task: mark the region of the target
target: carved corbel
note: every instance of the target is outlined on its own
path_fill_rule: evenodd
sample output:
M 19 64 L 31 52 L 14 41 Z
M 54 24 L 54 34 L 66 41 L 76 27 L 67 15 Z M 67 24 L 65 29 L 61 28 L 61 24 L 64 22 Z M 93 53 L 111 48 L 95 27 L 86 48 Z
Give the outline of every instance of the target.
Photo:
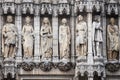
M 28 71 L 32 71 L 34 69 L 35 65 L 36 64 L 32 62 L 26 63 L 28 62 L 25 62 L 21 63 L 21 66 L 23 70 Z M 20 65 L 17 66 L 20 67 Z
M 120 68 L 120 63 L 116 62 L 110 62 L 112 63 L 107 63 L 105 67 L 106 67 L 107 70 L 111 72 L 115 72 L 119 70 Z
M 58 64 L 58 68 L 60 71 L 64 71 L 65 72 L 71 70 L 73 66 L 71 62 L 59 62 Z
M 45 62 L 41 62 L 39 65 L 40 69 L 43 71 L 50 71 L 54 65 L 52 62 L 48 61 L 43 61 Z

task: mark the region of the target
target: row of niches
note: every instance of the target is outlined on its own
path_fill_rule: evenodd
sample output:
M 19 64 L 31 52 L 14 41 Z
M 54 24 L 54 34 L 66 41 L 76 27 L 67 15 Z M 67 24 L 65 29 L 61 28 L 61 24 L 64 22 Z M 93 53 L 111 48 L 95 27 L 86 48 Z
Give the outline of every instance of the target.
M 5 15 L 4 19 L 3 20 L 4 24 L 2 28 L 2 52 L 5 59 L 14 58 L 15 58 L 15 56 L 18 52 L 19 48 L 18 45 L 23 45 L 21 46 L 22 50 L 22 57 L 25 59 L 33 59 L 34 53 L 35 48 L 33 47 L 36 45 L 40 45 L 40 58 L 43 60 L 50 60 L 51 62 L 53 55 L 53 33 L 52 20 L 52 16 L 42 16 L 40 22 L 40 29 L 38 35 L 39 33 L 40 38 L 39 40 L 40 44 L 35 44 L 35 35 L 36 33 L 34 29 L 36 27 L 32 24 L 34 24 L 34 16 L 28 15 L 26 15 L 22 17 L 23 22 L 21 31 L 20 32 L 21 40 L 21 44 L 19 44 L 19 30 L 16 28 L 18 28 L 15 24 L 15 20 L 13 15 Z M 81 58 L 85 58 L 87 57 L 88 47 L 88 23 L 86 15 L 80 14 L 76 17 L 76 18 L 74 22 L 75 23 L 75 27 L 73 26 L 75 28 L 74 33 L 76 34 L 72 34 L 71 32 L 72 30 L 71 29 L 72 27 L 70 26 L 71 22 L 70 23 L 69 17 L 60 17 L 56 23 L 58 23 L 58 32 L 58 51 L 59 59 L 62 60 L 67 60 L 69 61 L 71 57 L 71 46 L 75 46 L 75 57 L 76 55 L 78 59 Z M 112 17 L 110 16 L 107 21 L 106 30 L 107 31 L 103 30 L 103 26 L 104 26 L 100 15 L 93 15 L 92 24 L 92 32 L 91 36 L 92 40 L 92 45 L 91 45 L 94 58 L 95 57 L 102 57 L 103 55 L 103 41 L 104 43 L 103 36 L 103 32 L 105 31 L 106 33 L 107 55 L 108 60 L 118 60 L 119 52 L 119 31 L 118 24 L 115 23 L 119 20 L 114 19 L 117 17 Z M 74 42 L 72 42 L 71 37 L 72 39 L 72 35 L 76 35 L 75 36 Z M 75 41 L 75 45 L 70 44 L 73 43 L 74 43 Z

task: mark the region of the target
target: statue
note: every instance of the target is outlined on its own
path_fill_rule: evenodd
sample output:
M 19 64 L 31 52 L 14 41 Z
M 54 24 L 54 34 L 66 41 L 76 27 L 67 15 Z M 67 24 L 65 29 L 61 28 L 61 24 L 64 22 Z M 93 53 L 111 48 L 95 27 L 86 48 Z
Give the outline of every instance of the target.
M 8 17 L 7 15 L 7 23 L 3 26 L 2 33 L 2 53 L 4 54 L 4 58 L 14 58 L 15 56 L 16 51 L 17 53 L 17 49 L 18 43 L 17 45 L 18 41 L 18 37 L 17 28 L 12 22 L 13 22 L 13 17 L 9 15 Z
M 95 16 L 95 18 L 93 22 L 92 36 L 92 40 L 93 50 L 94 56 L 99 56 L 100 58 L 101 54 L 102 50 L 101 51 L 103 39 L 102 35 L 102 31 L 103 31 L 101 26 L 100 17 L 101 16 Z
M 62 21 L 62 23 L 59 28 L 59 38 L 60 52 L 60 59 L 68 59 L 69 57 L 69 52 L 70 38 L 70 30 L 68 25 L 67 22 L 66 18 L 63 18 Z
M 23 42 L 23 47 L 24 57 L 27 58 L 32 58 L 33 56 L 33 45 L 34 41 L 33 43 L 34 39 L 33 26 L 30 24 L 31 20 L 31 19 L 28 15 L 25 19 L 25 25 L 24 25 L 22 30 Z
M 77 18 L 76 31 L 76 53 L 78 57 L 81 56 L 86 56 L 86 52 L 87 42 L 87 25 L 85 21 L 83 20 L 83 16 L 81 15 L 80 14 Z
M 117 25 L 115 25 L 115 19 L 114 18 L 110 18 L 110 23 L 107 27 L 107 42 L 108 46 L 107 44 L 108 52 L 108 59 L 111 60 L 116 60 L 119 52 L 119 45 L 118 40 L 119 42 L 119 35 L 118 37 L 119 31 L 118 33 L 119 30 Z
M 44 17 L 42 22 L 41 31 L 40 30 L 41 34 L 40 32 L 41 38 L 41 47 L 42 59 L 50 60 L 52 57 L 52 31 L 50 22 L 48 18 L 49 17 Z

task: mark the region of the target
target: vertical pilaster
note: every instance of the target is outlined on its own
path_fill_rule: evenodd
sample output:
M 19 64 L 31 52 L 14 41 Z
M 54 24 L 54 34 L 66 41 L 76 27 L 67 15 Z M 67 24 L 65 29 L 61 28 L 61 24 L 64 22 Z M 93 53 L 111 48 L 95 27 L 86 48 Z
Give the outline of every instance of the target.
M 87 17 L 88 29 L 88 64 L 93 64 L 93 60 L 92 47 L 92 13 L 90 12 L 88 12 Z
M 57 9 L 57 3 L 54 3 L 53 8 L 54 14 L 52 16 L 52 23 L 53 37 L 53 62 L 54 62 L 58 61 L 58 22 Z
M 104 8 L 105 4 L 104 6 L 104 1 L 102 4 L 102 19 L 101 17 L 102 21 L 103 33 L 103 54 L 102 54 L 105 60 L 107 60 L 107 55 L 106 51 L 107 53 L 106 48 L 107 50 L 106 46 L 107 42 L 106 43 L 107 38 L 106 33 L 107 29 L 106 31 L 106 14 Z
M 21 5 L 19 4 L 15 6 L 17 7 L 16 11 L 15 20 L 15 24 L 18 29 L 18 51 L 16 55 L 16 58 L 17 62 L 21 62 L 22 60 L 22 45 L 21 47 L 22 44 L 21 40 L 22 42 L 21 38 L 22 39 L 21 35 L 22 25 L 22 20 L 21 9 Z
M 2 29 L 3 23 L 3 19 L 2 12 L 3 14 L 2 10 L 2 6 L 1 8 L 0 6 L 0 43 L 1 47 L 0 48 L 0 65 L 3 66 L 2 61 L 3 61 L 3 57 L 2 54 L 3 56 L 2 51 Z M 4 79 L 3 78 L 2 68 L 2 66 L 0 69 L 0 80 Z M 1 2 L 0 5 L 1 6 Z
M 75 32 L 75 26 L 74 13 L 74 7 L 72 3 L 71 9 L 72 11 L 71 10 L 72 14 L 71 12 L 70 23 L 70 25 L 71 29 L 70 27 L 71 31 L 71 62 L 75 63 L 75 42 L 74 39 L 75 41 L 74 37 L 75 38 L 74 32 L 75 34 L 74 30 Z
M 120 41 L 120 7 L 119 10 L 118 19 L 118 23 L 119 33 L 119 43 Z M 119 50 L 119 63 L 120 61 L 120 48 Z M 118 45 L 120 46 L 120 42 Z M 118 5 L 118 7 L 119 7 L 119 6 Z
M 39 9 L 39 5 L 37 4 L 36 6 L 34 18 L 34 60 L 35 62 L 39 62 L 40 60 L 40 49 L 39 51 L 40 47 L 40 31 L 39 33 L 40 29 L 40 22 Z
M 0 55 L 1 59 L 3 54 L 2 53 L 2 29 L 3 23 L 3 19 L 2 12 L 3 14 L 2 10 L 2 6 L 1 8 L 0 6 L 0 46 L 1 44 L 0 51 Z M 0 5 L 1 6 L 1 3 Z

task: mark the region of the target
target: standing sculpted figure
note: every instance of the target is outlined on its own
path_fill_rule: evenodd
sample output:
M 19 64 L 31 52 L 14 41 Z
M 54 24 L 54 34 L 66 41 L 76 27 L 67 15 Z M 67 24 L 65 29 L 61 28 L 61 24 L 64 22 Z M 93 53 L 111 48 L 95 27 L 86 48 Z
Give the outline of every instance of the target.
M 30 23 L 31 21 L 31 19 L 28 15 L 25 19 L 25 25 L 24 25 L 22 30 L 23 42 L 23 48 L 24 56 L 25 58 L 29 58 L 33 57 L 33 45 L 34 41 L 33 43 L 34 40 L 33 27 Z
M 118 33 L 119 30 L 117 25 L 115 25 L 115 19 L 114 18 L 110 18 L 110 23 L 107 27 L 107 36 L 108 40 L 107 38 L 108 42 L 107 40 L 108 44 L 108 59 L 111 60 L 116 60 L 117 58 L 117 56 L 119 52 L 119 42 L 118 44 L 119 40 L 119 35 L 118 37 L 119 31 Z
M 59 28 L 59 37 L 60 51 L 60 59 L 68 59 L 69 57 L 69 52 L 70 38 L 70 31 L 66 18 L 63 18 L 61 22 L 62 22 L 62 23 Z
M 17 35 L 18 37 L 17 31 L 17 27 L 12 23 L 13 21 L 13 17 L 9 15 L 8 17 L 7 15 L 7 23 L 3 26 L 2 33 L 2 51 L 4 55 L 5 58 L 14 58 L 17 48 L 17 44 L 18 40 Z
M 86 56 L 86 52 L 87 40 L 87 25 L 85 21 L 83 20 L 83 16 L 81 15 L 80 14 L 77 18 L 76 31 L 76 52 L 77 56 Z
M 51 59 L 52 55 L 52 31 L 50 22 L 48 18 L 49 17 L 44 17 L 42 22 L 41 31 L 40 36 L 41 34 L 41 48 L 42 58 L 45 59 Z
M 95 16 L 95 18 L 93 22 L 92 36 L 93 52 L 95 57 L 96 56 L 101 56 L 101 53 L 102 49 L 101 51 L 102 47 L 102 43 L 103 41 L 102 32 L 103 30 L 102 29 L 100 20 L 100 16 Z

